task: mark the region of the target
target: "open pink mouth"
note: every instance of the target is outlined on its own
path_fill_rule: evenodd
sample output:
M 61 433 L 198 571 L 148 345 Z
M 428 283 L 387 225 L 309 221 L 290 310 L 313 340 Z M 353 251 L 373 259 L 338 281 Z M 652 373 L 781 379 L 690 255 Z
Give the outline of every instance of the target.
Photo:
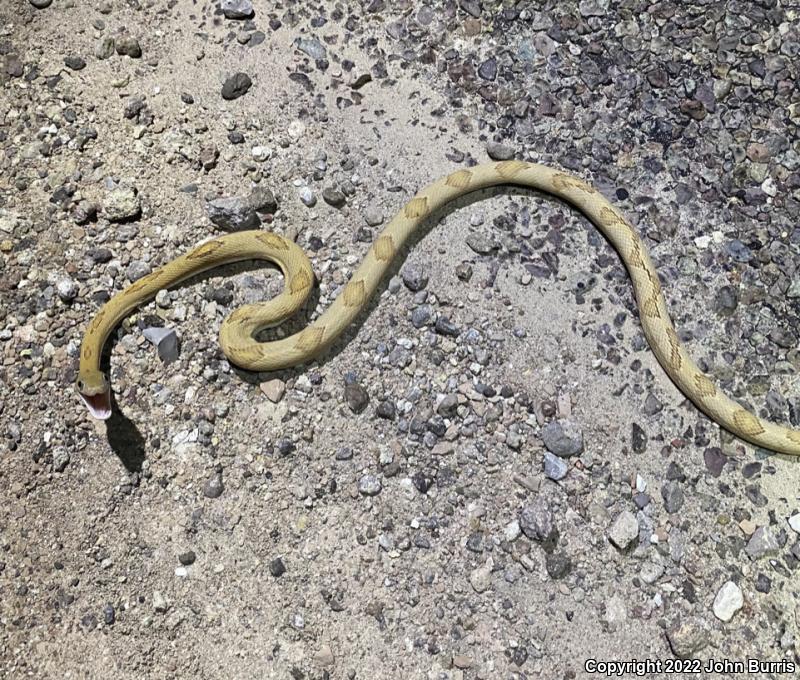
M 81 393 L 80 395 L 90 412 L 94 418 L 104 420 L 110 418 L 112 412 L 111 403 L 111 398 L 110 389 L 105 392 L 93 395 L 88 395 Z

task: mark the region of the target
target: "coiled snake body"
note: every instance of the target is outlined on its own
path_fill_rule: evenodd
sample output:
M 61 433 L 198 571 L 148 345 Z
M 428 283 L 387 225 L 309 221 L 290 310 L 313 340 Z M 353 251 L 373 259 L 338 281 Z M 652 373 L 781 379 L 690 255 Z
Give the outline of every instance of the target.
M 283 292 L 271 301 L 237 308 L 225 319 L 220 330 L 220 345 L 231 363 L 253 371 L 268 371 L 302 364 L 323 353 L 350 324 L 372 296 L 397 253 L 410 236 L 431 213 L 453 199 L 476 190 L 500 184 L 521 185 L 555 195 L 582 211 L 599 229 L 619 253 L 632 280 L 644 333 L 661 366 L 682 392 L 709 417 L 734 434 L 758 446 L 787 454 L 800 455 L 800 432 L 761 419 L 722 393 L 711 379 L 698 368 L 679 341 L 668 312 L 655 269 L 642 242 L 633 227 L 596 189 L 578 178 L 542 165 L 513 160 L 460 169 L 422 189 L 392 220 L 373 243 L 360 266 L 329 308 L 306 329 L 283 339 L 261 343 L 253 338 L 259 330 L 282 322 L 302 306 L 314 284 L 314 275 L 308 258 L 296 244 L 276 234 L 257 230 L 235 233 L 211 240 L 142 278 L 108 301 L 88 326 L 81 349 L 77 388 L 93 415 L 104 419 L 111 415 L 110 386 L 100 367 L 101 350 L 109 334 L 124 317 L 159 291 L 205 270 L 238 260 L 263 259 L 273 261 L 282 269 L 286 283 Z

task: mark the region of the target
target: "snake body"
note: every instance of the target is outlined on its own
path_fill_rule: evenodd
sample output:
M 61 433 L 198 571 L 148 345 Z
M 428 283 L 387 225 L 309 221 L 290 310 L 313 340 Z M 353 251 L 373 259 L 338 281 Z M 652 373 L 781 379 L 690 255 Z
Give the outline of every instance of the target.
M 133 310 L 158 292 L 204 270 L 237 260 L 268 259 L 280 265 L 287 283 L 282 294 L 269 302 L 237 308 L 222 322 L 219 342 L 231 363 L 253 371 L 267 371 L 300 365 L 323 353 L 353 321 L 376 290 L 399 250 L 430 214 L 452 200 L 470 192 L 500 184 L 520 185 L 551 194 L 579 209 L 595 224 L 620 255 L 631 278 L 643 330 L 650 346 L 665 371 L 683 393 L 712 420 L 739 437 L 761 447 L 788 454 L 800 456 L 800 432 L 764 420 L 723 394 L 710 377 L 699 369 L 680 342 L 669 315 L 656 270 L 639 235 L 625 217 L 593 187 L 577 177 L 537 164 L 514 160 L 483 164 L 456 171 L 420 190 L 387 225 L 369 249 L 363 261 L 328 309 L 315 321 L 298 333 L 270 342 L 256 342 L 254 334 L 285 319 L 303 305 L 314 284 L 314 276 L 309 260 L 300 248 L 285 238 L 264 231 L 247 231 L 222 236 L 205 243 L 132 284 L 105 304 L 88 327 L 81 348 L 78 389 L 93 414 L 101 418 L 110 415 L 110 387 L 99 366 L 103 344 L 115 326 Z

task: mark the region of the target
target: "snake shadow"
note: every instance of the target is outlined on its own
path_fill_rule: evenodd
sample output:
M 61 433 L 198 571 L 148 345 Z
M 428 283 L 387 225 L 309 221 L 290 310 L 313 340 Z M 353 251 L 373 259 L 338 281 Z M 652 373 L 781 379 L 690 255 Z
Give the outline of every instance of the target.
M 124 414 L 112 389 L 112 415 L 106 422 L 106 436 L 109 446 L 129 473 L 141 473 L 146 456 L 146 439 L 134 422 Z M 221 277 L 227 279 L 236 275 L 261 271 L 271 271 L 281 274 L 278 266 L 266 260 L 244 260 L 239 262 L 222 265 L 197 274 L 168 289 L 178 290 L 204 283 L 213 278 Z M 319 288 L 315 286 L 306 304 L 297 315 L 284 323 L 282 327 L 290 332 L 294 329 L 299 330 L 310 322 L 310 317 L 319 300 Z M 111 349 L 118 337 L 112 336 L 105 345 L 101 363 L 102 370 L 109 376 L 111 368 Z M 243 370 L 231 365 L 237 376 L 249 383 L 258 383 L 261 374 Z M 219 348 L 219 358 L 225 358 Z

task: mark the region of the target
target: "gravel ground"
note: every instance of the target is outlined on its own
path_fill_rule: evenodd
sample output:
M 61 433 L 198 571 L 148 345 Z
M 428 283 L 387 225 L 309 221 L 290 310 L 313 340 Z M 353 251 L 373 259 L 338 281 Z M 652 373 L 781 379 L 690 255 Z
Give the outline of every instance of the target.
M 110 368 L 119 411 L 107 424 L 91 421 L 73 389 L 82 332 L 103 301 L 211 234 L 257 225 L 293 237 L 310 254 L 319 282 L 305 319 L 323 311 L 355 269 L 381 226 L 424 184 L 460 167 L 495 158 L 519 158 L 559 166 L 596 184 L 645 234 L 681 336 L 692 354 L 738 400 L 774 420 L 800 426 L 800 227 L 800 97 L 800 8 L 788 1 L 547 0 L 517 3 L 470 0 L 269 2 L 172 0 L 4 0 L 0 5 L 0 379 L 0 675 L 4 678 L 586 678 L 585 660 L 686 658 L 800 660 L 800 468 L 791 459 L 743 445 L 702 416 L 668 381 L 643 339 L 629 282 L 617 256 L 590 223 L 562 204 L 517 188 L 478 193 L 453 205 L 414 244 L 351 333 L 316 364 L 274 374 L 249 374 L 229 366 L 216 341 L 220 322 L 237 305 L 277 295 L 283 280 L 273 267 L 244 264 L 215 271 L 158 297 L 124 322 L 110 345 Z

